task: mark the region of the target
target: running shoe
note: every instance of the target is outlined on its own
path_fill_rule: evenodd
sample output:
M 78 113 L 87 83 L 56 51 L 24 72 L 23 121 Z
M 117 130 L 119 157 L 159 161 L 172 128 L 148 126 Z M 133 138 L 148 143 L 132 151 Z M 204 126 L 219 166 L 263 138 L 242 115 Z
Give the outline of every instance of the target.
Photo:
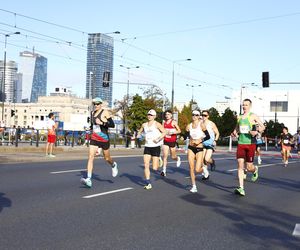
M 209 178 L 209 171 L 207 170 L 207 166 L 202 168 L 204 169 L 203 170 L 202 177 L 203 175 L 202 180 L 208 180 Z
M 145 184 L 144 189 L 149 190 L 153 189 L 152 188 L 152 187 L 151 183 L 150 183 L 146 185 Z
M 258 165 L 261 165 L 262 161 L 260 157 L 258 159 Z
M 161 168 L 163 165 L 163 161 L 161 157 L 159 157 L 159 167 Z
M 118 175 L 118 165 L 115 161 L 112 166 L 112 176 L 115 177 Z
M 176 167 L 180 167 L 181 163 L 181 159 L 178 155 L 177 158 Z
M 251 178 L 251 181 L 254 182 L 258 179 L 258 168 L 259 167 L 255 166 L 256 169 Z
M 82 178 L 81 177 L 80 182 L 86 186 L 86 187 L 91 188 L 92 186 L 92 182 L 90 178 Z
M 239 194 L 241 196 L 245 196 L 245 190 L 241 187 L 239 187 L 235 189 L 234 192 L 235 194 Z
M 197 193 L 197 189 L 196 185 L 193 185 L 191 189 L 190 190 L 191 193 Z
M 166 177 L 166 171 L 163 171 L 159 174 L 163 177 Z
M 56 156 L 52 154 L 49 154 L 50 159 L 51 158 L 55 158 Z
M 211 171 L 215 171 L 216 167 L 215 161 L 216 160 L 212 159 L 212 163 L 211 164 L 210 163 Z
M 243 179 L 246 180 L 247 178 L 247 172 L 244 172 L 244 174 Z

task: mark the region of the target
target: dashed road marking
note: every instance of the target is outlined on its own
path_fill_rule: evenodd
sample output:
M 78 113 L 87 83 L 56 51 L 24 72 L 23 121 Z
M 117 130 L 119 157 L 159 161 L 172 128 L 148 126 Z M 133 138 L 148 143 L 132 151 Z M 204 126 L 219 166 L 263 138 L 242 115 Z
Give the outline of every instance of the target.
M 82 171 L 86 171 L 86 167 L 85 169 L 75 169 L 71 170 L 59 171 L 50 172 L 50 174 L 57 174 L 68 173 Z
M 132 187 L 128 187 L 128 188 L 119 189 L 106 192 L 95 194 L 81 197 L 87 199 L 89 198 L 93 198 L 98 196 L 102 196 L 115 193 L 121 192 L 134 189 Z
M 292 235 L 295 236 L 300 236 L 300 224 L 296 224 Z

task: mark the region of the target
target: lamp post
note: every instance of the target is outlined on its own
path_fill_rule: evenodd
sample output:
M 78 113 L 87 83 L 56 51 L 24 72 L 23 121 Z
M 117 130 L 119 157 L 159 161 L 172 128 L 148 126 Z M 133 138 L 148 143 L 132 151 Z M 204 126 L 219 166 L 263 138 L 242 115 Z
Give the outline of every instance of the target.
M 258 86 L 257 84 L 253 83 L 244 83 L 246 84 L 241 84 L 240 95 L 240 110 L 239 114 L 241 115 L 242 113 L 242 109 L 243 95 L 243 89 L 246 88 L 247 85 L 250 86 L 248 85 L 253 86 Z
M 193 90 L 194 92 L 194 87 L 201 87 L 200 83 L 199 85 L 186 84 L 186 86 L 188 86 L 192 88 L 192 103 L 194 103 L 194 93 Z
M 1 89 L 2 109 L 2 122 L 4 119 L 4 110 L 5 94 L 5 87 L 6 71 L 6 52 L 7 42 L 7 38 L 11 36 L 11 35 L 18 34 L 22 34 L 19 32 L 14 32 L 12 33 L 4 34 L 5 38 L 4 56 L 3 66 L 3 70 L 2 85 Z
M 139 68 L 139 66 L 130 67 L 122 65 L 119 66 L 127 69 L 127 89 L 126 102 L 125 119 L 125 132 L 129 131 L 128 130 L 128 121 L 126 112 L 128 111 L 129 105 L 129 90 L 130 80 L 129 82 L 130 74 L 130 69 Z
M 190 61 L 193 59 L 188 58 L 186 59 L 176 60 L 172 62 L 173 66 L 172 71 L 172 91 L 171 95 L 172 93 L 171 98 L 171 108 L 173 112 L 174 104 L 174 90 L 175 74 L 174 69 L 175 63 L 186 61 Z

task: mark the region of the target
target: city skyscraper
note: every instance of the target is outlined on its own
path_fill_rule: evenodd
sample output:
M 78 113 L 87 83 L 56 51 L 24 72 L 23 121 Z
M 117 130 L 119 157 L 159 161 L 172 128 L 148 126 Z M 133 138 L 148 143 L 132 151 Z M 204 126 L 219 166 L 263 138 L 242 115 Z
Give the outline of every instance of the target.
M 114 51 L 113 38 L 107 35 L 99 33 L 93 33 L 89 35 L 88 39 L 87 54 L 87 59 L 86 82 L 86 98 L 92 98 L 99 97 L 104 100 L 107 101 L 109 106 L 112 107 L 112 99 L 113 65 L 113 55 Z M 103 80 L 104 72 L 110 72 L 108 73 L 110 80 L 109 87 L 103 87 Z
M 16 102 L 16 91 L 18 83 L 17 71 L 18 69 L 17 63 L 14 61 L 6 61 L 5 70 L 5 85 L 4 82 L 4 61 L 0 61 L 0 65 L 1 85 L 1 92 L 3 91 L 3 98 L 5 102 Z
M 34 52 L 25 51 L 20 53 L 19 73 L 23 74 L 22 75 L 22 102 L 37 102 L 39 96 L 46 96 L 47 92 L 47 58 Z

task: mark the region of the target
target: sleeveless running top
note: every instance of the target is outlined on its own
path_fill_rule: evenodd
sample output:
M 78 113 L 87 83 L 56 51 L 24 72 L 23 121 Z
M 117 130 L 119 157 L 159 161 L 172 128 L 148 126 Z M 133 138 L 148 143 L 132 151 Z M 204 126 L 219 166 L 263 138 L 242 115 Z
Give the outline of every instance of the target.
M 153 143 L 155 142 L 153 140 L 157 139 L 160 135 L 161 137 L 161 132 L 159 130 L 156 126 L 156 122 L 155 122 L 150 126 L 148 126 L 148 123 L 146 124 L 144 128 L 145 138 L 145 146 L 148 147 L 154 147 L 161 146 L 163 144 L 163 140 L 161 140 L 157 143 Z
M 201 139 L 205 137 L 205 135 L 200 126 L 200 121 L 195 129 L 194 127 L 193 129 L 192 124 L 193 123 L 190 123 L 189 130 L 190 138 L 196 140 Z
M 238 121 L 239 129 L 239 133 L 238 144 L 251 144 L 255 143 L 255 138 L 249 133 L 252 129 L 253 124 L 250 121 L 250 117 L 252 113 L 249 113 L 247 117 L 245 118 L 244 119 L 242 115 L 239 116 Z
M 206 146 L 213 146 L 213 143 L 215 139 L 215 134 L 213 130 L 212 121 L 208 121 L 206 125 L 207 130 L 210 136 L 210 139 L 203 142 L 203 145 Z
M 99 114 L 96 117 L 92 116 L 92 131 L 91 140 L 102 142 L 107 142 L 109 141 L 108 128 L 107 126 L 100 125 L 96 124 L 96 118 L 99 118 L 101 122 L 101 114 L 102 114 L 104 110 L 101 110 Z
M 290 140 L 294 137 L 289 133 L 285 134 L 282 134 L 281 137 L 281 143 L 286 146 L 291 146 Z
M 176 129 L 172 124 L 173 120 L 170 120 L 168 124 L 166 121 L 165 121 L 163 125 L 167 133 L 168 134 L 164 137 L 164 141 L 167 142 L 175 142 L 177 138 L 176 133 Z

